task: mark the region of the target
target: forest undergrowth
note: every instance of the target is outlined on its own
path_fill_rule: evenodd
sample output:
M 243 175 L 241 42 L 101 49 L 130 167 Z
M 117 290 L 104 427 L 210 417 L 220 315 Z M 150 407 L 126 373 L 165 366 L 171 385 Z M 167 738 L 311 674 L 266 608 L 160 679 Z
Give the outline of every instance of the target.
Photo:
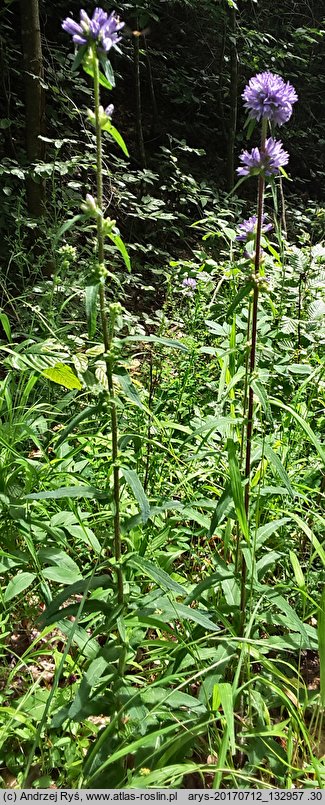
M 323 240 L 324 210 L 311 201 L 306 211 L 288 190 L 287 153 L 277 138 L 279 125 L 295 125 L 290 119 L 298 95 L 275 73 L 263 72 L 250 80 L 242 96 L 248 113 L 246 149 L 260 136 L 260 144 L 242 152 L 235 191 L 226 193 L 188 168 L 205 154 L 173 136 L 160 150 L 160 166 L 128 172 L 128 147 L 114 123 L 115 109 L 101 106 L 101 94 L 116 83 L 107 53 L 118 45 L 122 22 L 98 8 L 92 18 L 66 19 L 63 27 L 77 45 L 73 69 L 87 75 L 86 154 L 68 158 L 66 174 L 57 156 L 66 143 L 52 143 L 56 155 L 46 177 L 51 186 L 52 219 L 46 223 L 46 256 L 42 247 L 44 232 L 40 231 L 31 255 L 29 240 L 34 223 L 22 213 L 10 244 L 15 283 L 10 272 L 2 278 L 0 407 L 1 601 L 0 770 L 3 788 L 324 788 L 325 782 L 323 714 L 325 705 L 324 392 L 325 246 Z M 258 205 L 241 197 L 245 179 L 253 200 L 258 187 Z M 51 257 L 49 277 L 40 273 Z

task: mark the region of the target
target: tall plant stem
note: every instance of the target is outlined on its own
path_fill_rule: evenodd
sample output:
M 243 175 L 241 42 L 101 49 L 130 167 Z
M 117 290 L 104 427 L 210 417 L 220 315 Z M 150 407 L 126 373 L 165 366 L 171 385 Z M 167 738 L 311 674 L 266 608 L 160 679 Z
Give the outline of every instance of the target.
M 114 323 L 115 317 L 113 313 L 109 324 L 106 312 L 106 300 L 104 282 L 104 271 L 102 274 L 99 289 L 100 313 L 106 360 L 106 369 L 110 402 L 112 442 L 113 486 L 114 514 L 114 550 L 118 588 L 118 603 L 123 603 L 124 599 L 122 570 L 119 565 L 121 557 L 120 501 L 120 483 L 118 461 L 118 431 L 116 406 L 113 383 L 113 363 L 111 350 L 114 331 Z M 95 120 L 96 130 L 96 151 L 97 173 L 97 203 L 100 213 L 97 218 L 97 239 L 99 268 L 104 266 L 104 243 L 103 220 L 103 179 L 102 156 L 102 143 L 100 119 L 100 92 L 99 67 L 95 46 L 92 52 L 92 60 L 94 83 Z
M 264 175 L 260 174 L 258 181 L 257 214 L 257 224 L 255 248 L 254 271 L 254 289 L 252 309 L 252 321 L 249 366 L 248 410 L 247 415 L 246 443 L 245 464 L 245 477 L 246 481 L 245 490 L 245 509 L 247 521 L 249 520 L 250 490 L 251 457 L 253 426 L 254 404 L 254 395 L 252 385 L 252 381 L 256 363 L 257 325 L 259 290 L 259 283 L 261 252 L 261 240 L 263 220 L 264 204 L 265 180 Z M 241 614 L 241 630 L 243 633 L 245 618 L 246 596 L 246 562 L 244 556 L 242 556 L 241 581 L 241 600 L 240 604 Z M 261 145 L 261 152 L 265 150 L 265 145 L 267 129 L 267 120 L 263 120 L 262 124 Z

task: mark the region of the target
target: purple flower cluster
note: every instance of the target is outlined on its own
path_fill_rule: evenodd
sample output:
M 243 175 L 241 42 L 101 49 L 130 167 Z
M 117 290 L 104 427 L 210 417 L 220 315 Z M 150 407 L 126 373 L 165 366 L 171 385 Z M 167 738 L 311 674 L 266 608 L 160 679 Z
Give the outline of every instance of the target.
M 193 278 L 191 277 L 185 277 L 182 282 L 182 286 L 187 290 L 191 292 L 194 291 L 197 285 L 197 281 Z
M 245 241 L 253 240 L 255 238 L 257 229 L 257 216 L 253 215 L 248 219 L 244 221 L 239 225 L 238 229 L 238 233 L 235 240 L 246 242 Z M 272 224 L 264 224 L 265 218 L 263 214 L 263 218 L 262 233 L 264 234 L 272 229 Z
M 298 99 L 297 93 L 293 87 L 289 82 L 285 83 L 283 79 L 278 75 L 267 71 L 257 75 L 250 80 L 244 91 L 242 96 L 245 102 L 245 106 L 249 112 L 249 116 L 259 121 L 261 118 L 270 120 L 273 123 L 280 126 L 287 122 L 290 118 L 292 113 L 292 106 Z
M 109 15 L 100 8 L 96 7 L 91 19 L 82 8 L 80 12 L 80 24 L 68 17 L 63 21 L 62 26 L 63 30 L 72 36 L 74 43 L 78 45 L 87 45 L 88 43 L 95 42 L 100 50 L 108 53 L 111 48 L 116 46 L 121 39 L 118 35 L 118 32 L 124 25 L 114 11 Z
M 257 175 L 262 174 L 266 176 L 276 175 L 280 172 L 280 168 L 287 164 L 289 160 L 288 154 L 283 148 L 282 142 L 271 138 L 266 139 L 264 149 L 255 147 L 250 151 L 243 151 L 239 158 L 243 165 L 237 169 L 238 175 L 242 176 Z

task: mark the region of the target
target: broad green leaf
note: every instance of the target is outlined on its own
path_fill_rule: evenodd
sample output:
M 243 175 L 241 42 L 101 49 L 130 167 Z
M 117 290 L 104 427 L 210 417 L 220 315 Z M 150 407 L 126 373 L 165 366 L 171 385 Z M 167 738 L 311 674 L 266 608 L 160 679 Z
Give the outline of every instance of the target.
M 209 589 L 217 587 L 221 581 L 227 578 L 233 578 L 234 573 L 233 569 L 228 569 L 227 565 L 219 559 L 217 563 L 221 565 L 220 570 L 218 570 L 213 573 L 205 579 L 201 580 L 194 588 L 190 594 L 186 597 L 185 604 L 187 605 L 191 604 L 195 600 L 199 600 L 203 592 Z
M 120 469 L 121 475 L 123 475 L 126 481 L 131 488 L 136 499 L 139 504 L 142 518 L 142 522 L 146 523 L 150 515 L 150 505 L 140 480 L 136 472 L 128 468 L 122 466 Z
M 36 577 L 36 574 L 28 572 L 21 572 L 16 575 L 8 584 L 4 593 L 4 602 L 6 603 L 13 598 L 19 595 L 30 586 Z
M 86 312 L 88 327 L 88 337 L 92 339 L 96 331 L 97 309 L 97 299 L 99 291 L 99 285 L 98 283 L 94 285 L 87 285 L 85 291 L 85 296 Z
M 69 569 L 80 576 L 80 572 L 78 566 L 74 560 L 65 552 L 57 548 L 41 548 L 38 553 L 39 560 L 43 563 L 45 562 Z
M 43 376 L 64 387 L 68 389 L 76 389 L 80 390 L 82 388 L 82 384 L 70 367 L 62 363 L 56 363 L 55 366 L 47 368 L 41 372 Z
M 133 383 L 131 379 L 127 374 L 119 375 L 113 374 L 113 380 L 116 380 L 123 390 L 125 394 L 131 402 L 141 409 L 146 410 L 145 406 L 142 403 Z
M 243 534 L 248 544 L 250 541 L 249 532 L 245 508 L 244 501 L 244 497 L 242 483 L 237 458 L 235 445 L 232 439 L 227 439 L 227 448 L 229 464 L 230 481 L 232 494 L 235 508 L 239 524 Z
M 82 578 L 80 571 L 73 570 L 67 567 L 56 567 L 51 567 L 43 569 L 43 576 L 47 579 L 60 583 L 69 585 L 76 582 Z

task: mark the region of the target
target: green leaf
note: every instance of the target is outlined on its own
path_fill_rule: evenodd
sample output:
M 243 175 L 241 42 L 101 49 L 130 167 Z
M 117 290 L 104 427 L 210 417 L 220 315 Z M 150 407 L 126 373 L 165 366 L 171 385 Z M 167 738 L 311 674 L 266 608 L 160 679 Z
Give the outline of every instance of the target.
M 129 557 L 128 564 L 141 570 L 150 578 L 155 581 L 162 590 L 173 591 L 179 596 L 185 597 L 187 595 L 185 588 L 175 581 L 163 570 L 157 567 L 147 560 L 137 555 Z
M 113 232 L 108 232 L 107 235 L 117 248 L 120 252 L 123 258 L 128 271 L 131 271 L 131 265 L 129 256 L 127 250 L 123 241 L 119 235 Z
M 227 578 L 233 578 L 234 573 L 232 569 L 228 569 L 227 565 L 220 560 L 218 560 L 218 564 L 221 565 L 220 570 L 218 570 L 213 573 L 207 578 L 202 580 L 196 585 L 192 591 L 187 597 L 185 601 L 187 605 L 191 603 L 195 600 L 199 600 L 203 592 L 208 589 L 216 587 L 220 582 Z
M 4 602 L 6 603 L 13 598 L 19 595 L 31 585 L 35 578 L 36 574 L 28 572 L 21 572 L 16 575 L 13 579 L 11 579 L 6 588 L 4 595 Z
M 320 558 L 323 564 L 324 569 L 325 567 L 325 552 L 322 546 L 317 538 L 311 530 L 305 521 L 298 515 L 293 512 L 288 512 L 289 517 L 297 523 L 297 524 L 306 535 L 311 542 L 316 552 Z
M 237 458 L 235 445 L 232 439 L 227 439 L 227 448 L 229 464 L 230 481 L 232 494 L 238 521 L 244 537 L 248 544 L 250 541 L 249 532 L 244 502 L 244 497 L 242 483 Z
M 231 683 L 217 683 L 214 687 L 213 691 L 212 708 L 213 710 L 217 710 L 220 702 L 225 716 L 227 726 L 231 752 L 233 756 L 236 750 L 235 745 L 234 713 L 233 704 L 233 695 Z
M 72 65 L 72 71 L 74 72 L 78 69 L 84 58 L 88 50 L 88 46 L 87 44 L 78 48 L 75 58 Z
M 41 548 L 38 554 L 39 559 L 42 563 L 46 562 L 57 565 L 61 568 L 64 567 L 75 573 L 80 574 L 78 566 L 74 560 L 65 552 L 57 548 Z
M 297 585 L 300 589 L 305 589 L 306 585 L 304 575 L 302 571 L 300 563 L 296 553 L 291 550 L 289 552 L 290 559 L 293 569 L 295 578 Z
M 91 590 L 104 589 L 111 588 L 113 584 L 111 577 L 108 575 L 101 575 L 90 578 L 83 578 L 73 583 L 66 589 L 58 594 L 47 606 L 45 611 L 40 618 L 42 626 L 52 622 L 55 614 L 57 614 L 59 621 L 60 611 L 63 604 L 74 595 L 82 595 L 86 589 Z
M 57 245 L 58 242 L 61 238 L 63 234 L 75 225 L 78 221 L 82 220 L 85 216 L 82 214 L 78 214 L 64 223 L 59 229 L 54 239 L 54 245 Z
M 88 327 L 88 337 L 92 339 L 96 331 L 97 309 L 97 299 L 100 286 L 98 282 L 97 284 L 93 285 L 87 285 L 85 291 L 85 296 L 86 312 Z
M 115 81 L 114 72 L 110 61 L 104 53 L 99 53 L 99 61 L 108 82 L 110 83 L 112 88 L 115 87 Z
M 80 390 L 82 388 L 82 384 L 78 378 L 74 373 L 70 367 L 62 363 L 56 363 L 54 367 L 49 367 L 42 371 L 41 374 L 48 379 L 68 389 L 76 389 Z
M 10 323 L 8 317 L 5 313 L 0 313 L 0 322 L 2 326 L 8 341 L 12 340 Z
M 254 287 L 254 283 L 250 280 L 246 285 L 242 287 L 235 297 L 233 301 L 228 309 L 226 314 L 227 318 L 231 317 L 234 312 L 242 300 L 248 296 Z
M 277 531 L 281 527 L 291 520 L 288 516 L 277 520 L 270 521 L 270 522 L 261 526 L 257 529 L 255 547 L 257 551 L 271 535 Z
M 91 486 L 76 486 L 64 487 L 52 490 L 45 490 L 41 492 L 27 494 L 24 498 L 24 500 L 38 500 L 51 499 L 72 498 L 76 498 L 105 499 L 110 499 L 110 494 Z
M 113 87 L 112 83 L 101 73 L 103 72 L 99 72 L 99 83 L 104 87 L 110 91 Z M 92 78 L 94 78 L 94 75 L 92 66 L 89 61 L 82 63 L 83 69 L 86 73 L 88 75 Z
M 260 381 L 252 381 L 251 385 L 254 393 L 260 401 L 267 420 L 273 427 L 274 422 L 270 405 L 269 404 L 265 389 Z
M 56 449 L 64 442 L 67 437 L 75 428 L 81 422 L 89 417 L 90 418 L 93 414 L 98 413 L 99 403 L 93 406 L 89 406 L 74 416 L 65 428 L 61 431 L 58 439 L 55 443 L 55 447 Z
M 122 466 L 120 470 L 126 481 L 131 488 L 136 499 L 139 504 L 142 517 L 141 518 L 143 523 L 147 522 L 150 516 L 150 505 L 145 493 L 145 492 L 136 472 L 128 468 Z
M 211 538 L 219 524 L 223 521 L 229 509 L 232 504 L 232 498 L 231 489 L 229 484 L 227 484 L 219 500 L 215 510 L 212 516 L 209 531 L 209 537 Z
M 131 378 L 127 374 L 119 375 L 114 374 L 113 379 L 120 385 L 128 399 L 135 405 L 141 409 L 145 411 L 146 409 L 141 400 L 133 384 Z
M 109 119 L 101 127 L 103 131 L 107 131 L 118 145 L 126 156 L 129 157 L 129 153 L 125 142 L 123 138 L 119 132 L 112 124 Z
M 166 338 L 152 335 L 153 336 L 144 336 L 140 335 L 138 336 L 128 336 L 123 339 L 126 342 L 134 342 L 139 341 L 145 343 L 151 343 L 158 344 L 164 346 L 170 347 L 172 349 L 176 349 L 180 350 L 184 352 L 189 352 L 188 347 L 180 342 L 173 339 Z
M 279 457 L 275 451 L 265 442 L 264 442 L 262 446 L 262 450 L 269 461 L 272 468 L 276 470 L 279 477 L 284 484 L 290 496 L 293 498 L 295 494 L 293 489 L 288 475 Z
M 60 583 L 69 585 L 81 580 L 82 577 L 80 571 L 73 570 L 67 567 L 51 567 L 43 569 L 43 576 L 47 579 Z
M 305 641 L 308 643 L 308 635 L 304 623 L 300 619 L 295 611 L 282 595 L 279 595 L 271 589 L 269 589 L 264 593 L 268 600 L 272 602 L 280 611 L 284 612 L 288 629 L 299 632 Z
M 309 425 L 296 411 L 289 406 L 286 405 L 277 399 L 272 398 L 268 401 L 277 407 L 282 409 L 288 412 L 298 423 L 304 431 L 307 436 L 316 449 L 324 464 L 325 462 L 325 451 L 321 443 L 314 433 Z

